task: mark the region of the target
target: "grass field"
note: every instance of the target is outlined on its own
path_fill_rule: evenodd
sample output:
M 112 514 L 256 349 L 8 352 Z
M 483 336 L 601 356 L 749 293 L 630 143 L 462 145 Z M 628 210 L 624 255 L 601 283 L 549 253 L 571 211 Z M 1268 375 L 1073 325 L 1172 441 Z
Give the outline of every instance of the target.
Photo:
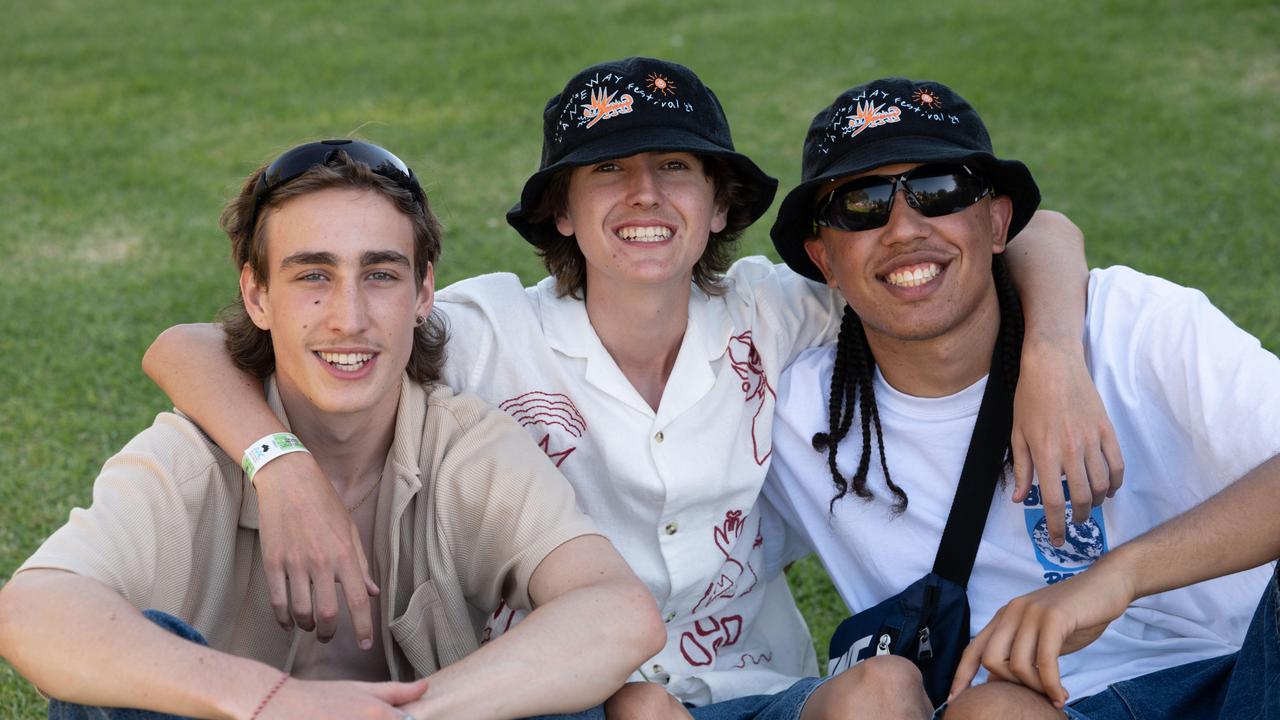
M 1051 2 L 1028 0 L 928 3 L 676 1 L 397 3 L 146 2 L 49 0 L 34 4 L 7 0 L 0 32 L 0 340 L 0 446 L 0 583 L 88 494 L 97 467 L 166 404 L 138 369 L 142 351 L 160 330 L 177 322 L 207 319 L 232 296 L 235 276 L 215 220 L 221 205 L 256 164 L 299 140 L 357 132 L 400 153 L 424 180 L 448 231 L 440 282 L 503 268 L 532 281 L 542 274 L 533 253 L 501 220 L 539 156 L 541 106 L 577 69 L 598 61 L 634 54 L 656 55 L 688 64 L 720 95 L 742 148 L 787 186 L 798 178 L 800 142 L 813 114 L 846 87 L 882 75 L 944 80 L 969 98 L 987 119 L 998 153 L 1026 161 L 1041 184 L 1045 206 L 1065 211 L 1085 230 L 1092 265 L 1126 264 L 1204 289 L 1210 298 L 1273 351 L 1280 350 L 1280 268 L 1275 239 L 1280 168 L 1280 6 L 1272 0 Z M 809 563 L 792 577 L 821 648 L 843 608 L 816 566 Z M 0 718 L 42 717 L 44 703 L 0 661 Z M 744 254 L 770 251 L 763 221 L 743 241 Z

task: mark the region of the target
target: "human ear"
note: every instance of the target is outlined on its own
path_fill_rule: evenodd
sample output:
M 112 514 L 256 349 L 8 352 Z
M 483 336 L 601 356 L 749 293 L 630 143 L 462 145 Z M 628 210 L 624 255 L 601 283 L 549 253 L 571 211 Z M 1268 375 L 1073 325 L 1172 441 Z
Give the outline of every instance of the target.
M 727 226 L 727 216 L 729 209 L 727 205 L 722 205 L 718 204 L 711 219 L 710 228 L 710 233 L 718 233 L 723 231 Z
M 266 285 L 259 284 L 250 265 L 247 263 L 242 266 L 240 278 L 240 289 L 246 311 L 256 326 L 265 331 L 270 331 L 270 307 Z
M 558 232 L 565 237 L 574 237 L 573 221 L 567 212 L 562 214 L 557 215 L 555 219 L 555 225 Z
M 820 238 L 808 238 L 804 242 L 806 252 L 810 259 L 819 269 L 826 280 L 827 285 L 834 288 L 838 286 L 832 272 L 826 243 Z
M 989 204 L 989 211 L 991 220 L 992 240 L 992 250 L 993 254 L 1003 253 L 1008 241 L 1008 231 L 1013 211 L 1011 197 L 1002 195 L 994 197 Z
M 432 263 L 428 263 L 421 285 L 418 289 L 418 298 L 416 315 L 420 317 L 426 317 L 430 314 L 434 301 L 434 268 Z

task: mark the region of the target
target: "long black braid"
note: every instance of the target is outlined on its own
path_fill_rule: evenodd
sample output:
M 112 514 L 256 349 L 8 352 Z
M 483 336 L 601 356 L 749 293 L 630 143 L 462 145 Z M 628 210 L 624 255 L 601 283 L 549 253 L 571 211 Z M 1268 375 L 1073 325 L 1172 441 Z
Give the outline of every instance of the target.
M 892 480 L 885 455 L 881 425 L 873 385 L 875 362 L 861 322 L 852 309 L 846 305 L 837 342 L 828 409 L 828 432 L 817 432 L 812 439 L 813 448 L 827 453 L 828 465 L 837 492 L 830 502 L 829 510 L 834 511 L 835 503 L 850 492 L 866 501 L 875 496 L 866 486 L 870 461 L 872 432 L 873 428 L 885 483 L 895 498 L 893 512 L 898 515 L 906 509 L 908 502 L 907 493 Z M 1000 328 L 997 339 L 999 367 L 1007 382 L 1011 404 L 1018 379 L 1024 328 L 1021 306 L 1001 254 L 992 257 L 992 268 L 1000 311 Z M 851 428 L 856 400 L 862 433 L 862 449 L 857 467 L 851 479 L 847 481 L 838 468 L 836 459 L 839 444 Z M 1005 465 L 1012 465 L 1012 446 L 1006 448 Z

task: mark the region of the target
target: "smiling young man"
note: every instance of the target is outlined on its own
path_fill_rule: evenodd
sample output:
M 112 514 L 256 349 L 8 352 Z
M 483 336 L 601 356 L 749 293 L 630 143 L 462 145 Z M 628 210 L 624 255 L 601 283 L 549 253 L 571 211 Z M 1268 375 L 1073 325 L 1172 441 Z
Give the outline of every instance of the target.
M 80 717 L 91 706 L 137 708 L 185 716 L 226 718 L 521 717 L 532 713 L 576 710 L 599 702 L 619 687 L 635 666 L 658 650 L 664 634 L 652 598 L 610 544 L 576 508 L 573 490 L 518 425 L 477 398 L 436 385 L 444 346 L 444 329 L 433 316 L 433 264 L 440 253 L 440 229 L 412 172 L 382 147 L 342 139 L 300 145 L 253 174 L 222 216 L 240 271 L 240 297 L 226 312 L 227 347 L 235 361 L 264 384 L 270 406 L 290 432 L 263 437 L 240 462 L 224 454 L 188 419 L 167 412 L 106 464 L 95 485 L 93 506 L 79 510 L 23 565 L 0 594 L 0 654 L 52 697 L 54 717 Z M 306 447 L 333 484 L 368 555 L 380 592 L 370 604 L 371 638 L 358 648 L 356 628 L 346 615 L 331 618 L 338 642 L 277 623 L 269 598 L 279 592 L 310 602 L 313 588 L 293 577 L 289 588 L 274 586 L 263 569 L 256 497 L 249 484 L 259 465 Z M 502 597 L 532 610 L 526 623 L 480 649 L 484 616 Z M 429 676 L 429 682 L 389 682 Z
M 1025 165 L 995 157 L 985 126 L 968 102 L 940 83 L 888 78 L 847 90 L 816 116 L 805 141 L 802 181 L 785 199 L 772 232 L 776 247 L 793 270 L 838 289 L 849 305 L 837 344 L 803 353 L 780 379 L 774 462 L 764 492 L 821 557 L 852 613 L 874 608 L 931 571 L 951 512 L 986 516 L 967 586 L 966 627 L 982 628 L 1008 599 L 1081 573 L 1109 550 L 1236 484 L 1278 484 L 1280 361 L 1210 305 L 1202 294 L 1120 266 L 1090 273 L 1084 332 L 1085 359 L 1112 421 L 1126 461 L 1125 489 L 1086 515 L 1068 512 L 1065 539 L 1052 539 L 1045 497 L 1061 485 L 1055 474 L 1030 485 L 1008 483 L 999 462 L 993 463 L 994 494 L 964 495 L 970 440 L 981 441 L 974 425 L 1000 413 L 1018 383 L 1018 350 L 1023 337 L 1022 314 L 1004 266 L 1010 238 L 1025 224 L 1039 202 L 1039 190 Z M 1091 645 L 1061 659 L 1061 682 L 1075 704 L 1065 710 L 1074 717 L 1130 717 L 1122 708 L 1142 694 L 1143 674 L 1230 653 L 1239 648 L 1255 603 L 1273 570 L 1267 566 L 1246 570 L 1266 557 L 1256 551 L 1233 566 L 1246 571 L 1137 601 Z M 1005 683 L 958 697 L 957 717 L 1060 717 L 1063 711 L 1035 691 Z M 924 717 L 923 688 L 880 716 Z M 919 662 L 930 672 L 940 646 L 926 631 L 919 643 Z M 1164 676 L 1151 683 L 1186 684 L 1192 678 Z M 855 644 L 856 661 L 879 650 Z M 991 647 L 1009 647 L 1007 628 Z M 1001 437 L 998 456 L 1009 457 Z

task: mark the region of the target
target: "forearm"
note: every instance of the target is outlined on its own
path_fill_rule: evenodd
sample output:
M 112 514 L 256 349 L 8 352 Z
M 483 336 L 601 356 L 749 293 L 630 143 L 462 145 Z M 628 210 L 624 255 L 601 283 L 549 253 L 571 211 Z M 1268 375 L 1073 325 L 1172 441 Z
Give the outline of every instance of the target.
M 1079 351 L 1083 334 L 1088 278 L 1083 237 L 1079 230 L 1068 218 L 1058 212 L 1039 210 L 1016 240 L 1009 243 L 1004 254 L 1024 311 L 1026 344 L 1037 345 L 1042 343 L 1059 348 Z
M 524 620 L 467 658 L 432 675 L 429 689 L 422 702 L 409 708 L 421 717 L 513 718 L 580 710 L 601 703 L 617 690 L 640 664 L 660 650 L 666 636 L 651 594 L 633 580 L 597 584 L 571 590 L 535 610 Z
M 1259 566 L 1280 557 L 1280 533 L 1275 532 L 1275 519 L 1280 513 L 1280 456 L 1274 456 L 1198 506 L 1115 549 L 1097 563 L 1118 578 L 1128 578 L 1134 599 Z
M 208 324 L 192 324 L 169 327 L 149 347 L 142 361 L 143 370 L 169 397 L 177 408 L 190 417 L 230 456 L 237 459 L 254 442 L 268 434 L 285 431 L 284 426 L 266 404 L 262 381 L 236 367 L 226 351 L 220 326 Z
M 0 653 L 22 674 L 52 697 L 87 705 L 143 708 L 185 716 L 215 718 L 248 718 L 279 677 L 279 672 L 261 663 L 225 654 L 178 638 L 150 622 L 120 596 L 94 580 L 64 572 L 45 570 L 19 574 L 0 593 Z

